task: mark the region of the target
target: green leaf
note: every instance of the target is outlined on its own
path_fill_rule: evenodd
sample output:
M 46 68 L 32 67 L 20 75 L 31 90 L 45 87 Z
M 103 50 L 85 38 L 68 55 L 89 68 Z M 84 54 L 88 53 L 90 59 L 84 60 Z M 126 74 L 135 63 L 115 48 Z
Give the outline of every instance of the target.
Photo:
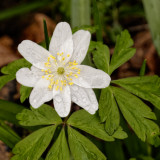
M 143 62 L 143 63 L 140 70 L 140 74 L 138 75 L 143 76 L 145 75 L 146 67 L 146 58 Z
M 120 139 L 124 139 L 128 137 L 127 133 L 123 131 L 122 127 L 118 126 L 120 127 L 116 130 L 112 136 L 115 138 Z
M 16 73 L 20 68 L 25 67 L 29 67 L 27 68 L 31 67 L 31 64 L 23 58 L 21 59 L 20 59 L 10 63 L 6 66 L 1 69 L 1 71 L 3 74 L 7 74 L 0 77 L 0 89 L 7 83 L 12 80 L 16 78 Z
M 104 124 L 101 124 L 98 114 L 92 115 L 87 112 L 88 111 L 83 110 L 79 110 L 79 111 L 73 113 L 68 120 L 67 123 L 68 124 L 75 127 L 80 129 L 94 136 L 104 140 L 107 141 L 112 141 L 115 139 L 113 138 L 106 133 L 104 128 Z
M 32 90 L 32 87 L 28 87 L 21 85 L 20 90 L 20 96 L 21 94 L 20 99 L 21 103 L 23 103 L 29 96 Z
M 156 119 L 156 117 L 155 115 L 148 106 L 143 103 L 140 99 L 126 91 L 122 89 L 116 87 L 112 87 L 112 90 L 114 93 L 116 100 L 123 115 L 131 127 L 137 135 L 142 141 L 145 141 L 147 137 L 148 138 L 158 133 L 159 133 L 159 127 L 152 121 L 149 119 Z
M 101 122 L 107 121 L 105 123 L 105 129 L 109 135 L 111 135 L 118 129 L 120 121 L 120 117 L 118 108 L 116 102 L 114 98 L 114 95 L 113 95 L 111 87 L 106 87 L 108 88 L 102 89 L 102 90 L 99 102 L 99 113 L 101 120 Z
M 29 109 L 24 109 L 21 113 L 17 114 L 16 118 L 19 120 L 19 124 L 23 126 L 28 126 L 45 125 L 58 124 L 62 123 L 62 120 L 61 119 L 56 112 L 52 107 L 45 104 L 43 105 L 37 109 L 27 110 Z
M 141 98 L 150 102 L 156 107 L 159 109 L 160 109 L 160 78 L 157 76 L 144 76 L 140 77 L 133 77 L 121 79 L 119 80 L 115 80 L 111 82 L 115 84 L 116 84 L 126 89 L 130 92 L 136 95 Z
M 100 69 L 106 72 L 107 74 L 109 71 L 109 66 L 110 58 L 110 54 L 108 46 L 105 45 L 100 42 L 97 42 L 95 48 L 96 46 L 96 50 L 95 50 L 91 53 L 93 53 L 93 59 L 94 63 L 98 69 Z
M 48 51 L 49 47 L 49 45 L 50 39 L 49 41 L 48 31 L 47 27 L 46 20 L 43 20 L 44 30 L 45 41 L 46 47 L 45 47 Z
M 16 145 L 13 150 L 13 152 L 15 155 L 11 160 L 21 160 L 25 159 L 30 160 L 35 160 L 39 159 L 48 146 L 52 138 L 54 133 L 57 126 L 50 126 L 48 127 L 42 128 L 34 132 L 25 138 L 17 144 Z
M 23 58 L 21 59 L 19 59 L 10 63 L 6 66 L 1 69 L 1 72 L 4 74 L 14 75 L 15 77 L 16 72 L 20 69 L 24 67 L 30 68 L 31 66 L 31 64 Z
M 19 142 L 21 138 L 8 126 L 4 123 L 5 122 L 0 121 L 0 140 L 4 142 L 5 144 L 11 148 L 12 148 L 16 145 L 15 144 Z
M 16 114 L 20 113 L 24 108 L 23 106 L 19 105 L 18 104 L 3 100 L 0 100 L 0 118 L 1 120 L 5 120 L 12 123 L 17 124 L 18 124 L 18 122 L 16 118 Z
M 70 127 L 68 127 L 68 132 L 69 144 L 71 152 L 75 160 L 106 160 L 106 158 L 98 149 L 93 143 L 84 136 L 77 131 L 73 129 Z
M 121 35 L 117 36 L 116 47 L 115 45 L 114 53 L 112 57 L 109 70 L 109 74 L 110 74 L 116 69 L 127 61 L 135 54 L 136 50 L 137 49 L 131 48 L 130 48 L 133 44 L 133 40 L 132 40 L 128 31 L 127 30 L 123 30 L 125 31 L 121 32 Z
M 70 154 L 66 138 L 65 133 L 65 129 L 63 128 L 58 138 L 55 143 L 54 143 L 52 147 L 48 153 L 46 159 L 44 160 L 70 160 Z
M 15 79 L 15 76 L 11 75 L 2 75 L 4 76 L 0 76 L 0 89 L 7 83 L 12 80 Z

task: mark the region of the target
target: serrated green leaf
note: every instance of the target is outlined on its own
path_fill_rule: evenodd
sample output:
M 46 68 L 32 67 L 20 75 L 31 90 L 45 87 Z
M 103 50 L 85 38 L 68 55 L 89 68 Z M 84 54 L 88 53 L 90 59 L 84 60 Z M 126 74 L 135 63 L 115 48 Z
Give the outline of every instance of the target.
M 100 42 L 97 42 L 96 45 L 96 50 L 95 50 L 91 53 L 93 53 L 93 59 L 94 63 L 98 69 L 100 69 L 106 72 L 107 74 L 109 71 L 109 66 L 110 58 L 110 54 L 108 46 L 105 45 Z
M 136 95 L 141 98 L 150 102 L 156 107 L 159 109 L 160 109 L 160 78 L 157 76 L 144 76 L 140 77 L 133 77 L 121 79 L 119 80 L 115 80 L 111 82 L 115 84 L 116 84 L 126 89 L 130 92 Z
M 16 118 L 19 120 L 19 124 L 23 126 L 31 126 L 42 125 L 59 124 L 63 121 L 61 119 L 56 112 L 52 107 L 45 104 L 43 105 L 37 109 L 31 109 L 33 110 L 25 109 L 21 112 L 22 113 L 17 114 Z
M 46 159 L 44 160 L 70 160 L 70 154 L 66 138 L 65 133 L 65 129 L 63 128 L 58 138 L 55 143 L 54 143 L 52 147 L 48 153 Z
M 23 106 L 19 105 L 18 104 L 3 100 L 0 100 L 0 118 L 1 120 L 5 120 L 12 123 L 17 124 L 18 124 L 18 122 L 16 118 L 16 114 L 20 113 L 24 108 Z
M 99 103 L 99 113 L 101 120 L 101 122 L 107 121 L 105 123 L 105 129 L 109 135 L 111 135 L 118 129 L 120 121 L 120 117 L 118 108 L 116 102 L 114 98 L 114 95 L 113 95 L 111 87 L 106 87 L 108 88 L 102 89 L 100 98 Z
M 1 69 L 1 72 L 4 74 L 14 75 L 15 77 L 16 72 L 23 67 L 27 67 L 30 68 L 31 66 L 31 64 L 23 58 L 21 59 L 19 59 L 10 63 L 6 66 Z
M 84 136 L 77 131 L 73 129 L 70 127 L 68 127 L 68 131 L 69 145 L 71 152 L 75 160 L 106 160 L 106 158 L 98 149 L 93 143 Z
M 128 137 L 127 133 L 123 131 L 122 127 L 120 125 L 119 128 L 116 130 L 112 136 L 115 138 L 120 139 L 124 139 Z
M 142 141 L 145 141 L 147 137 L 148 138 L 155 134 L 159 133 L 159 127 L 152 121 L 149 119 L 156 119 L 156 117 L 155 115 L 148 106 L 143 103 L 140 99 L 126 91 L 120 88 L 114 87 L 112 87 L 112 91 L 113 91 L 117 102 L 122 113 L 126 120 L 137 135 Z
M 23 103 L 29 96 L 32 90 L 32 87 L 28 87 L 21 85 L 20 90 L 20 96 L 21 94 L 20 99 L 21 103 Z
M 0 140 L 4 142 L 5 144 L 11 148 L 13 148 L 17 142 L 19 142 L 21 138 L 8 126 L 4 123 L 5 122 L 0 121 Z
M 134 48 L 130 48 L 133 44 L 133 40 L 132 40 L 128 31 L 126 30 L 125 29 L 122 33 L 121 31 L 121 35 L 117 36 L 116 47 L 115 45 L 114 53 L 112 57 L 109 70 L 109 74 L 110 74 L 116 69 L 127 61 L 135 54 L 136 50 Z
M 28 136 L 18 143 L 16 145 L 13 150 L 13 153 L 16 155 L 12 157 L 11 160 L 21 160 L 25 159 L 30 160 L 35 160 L 39 159 L 48 146 L 52 138 L 54 133 L 57 126 L 51 126 L 43 128 L 42 128 L 34 132 Z
M 15 79 L 15 76 L 11 75 L 2 75 L 4 76 L 0 76 L 0 89 L 7 83 L 12 80 Z
M 96 114 L 92 115 L 87 112 L 88 111 L 83 110 L 79 110 L 79 111 L 73 113 L 68 120 L 67 123 L 68 124 L 75 127 L 80 129 L 94 136 L 104 140 L 107 141 L 112 141 L 115 139 L 113 138 L 106 133 L 104 128 L 104 124 L 101 124 L 98 114 Z

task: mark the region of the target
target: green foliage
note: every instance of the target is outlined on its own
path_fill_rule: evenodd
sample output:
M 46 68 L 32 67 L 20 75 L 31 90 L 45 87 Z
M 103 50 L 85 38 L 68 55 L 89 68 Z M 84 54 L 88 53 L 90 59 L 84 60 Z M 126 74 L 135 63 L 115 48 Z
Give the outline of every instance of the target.
M 120 121 L 120 117 L 118 107 L 114 98 L 114 97 L 111 87 L 108 87 L 102 90 L 99 102 L 99 114 L 102 122 L 106 121 L 105 124 L 105 128 L 108 134 L 111 135 L 118 129 Z
M 14 75 L 2 75 L 4 76 L 0 76 L 0 89 L 7 83 L 12 80 L 16 78 L 15 77 Z
M 130 92 L 136 95 L 141 98 L 150 102 L 156 107 L 159 109 L 160 109 L 160 78 L 157 76 L 144 76 L 140 77 L 133 77 L 121 79 L 119 80 L 115 80 L 111 82 L 115 84 L 116 84 L 126 89 Z
M 153 40 L 156 48 L 159 54 L 160 54 L 160 28 L 159 30 L 160 23 L 159 19 L 160 11 L 160 1 L 158 0 L 150 1 L 152 0 L 143 0 L 142 3 L 143 1 L 144 10 L 145 8 L 146 17 L 148 21 L 149 25 L 152 35 Z
M 91 46 L 92 44 L 95 48 L 96 49 L 92 51 L 93 56 L 93 60 L 97 68 L 102 70 L 106 72 L 107 74 L 109 71 L 110 55 L 109 49 L 108 46 L 105 45 L 100 42 L 94 43 L 95 42 L 91 42 Z
M 18 104 L 3 100 L 0 100 L 0 119 L 3 120 L 7 120 L 7 121 L 12 123 L 14 124 L 18 124 L 18 122 L 16 118 L 16 114 L 20 113 L 24 108 L 23 106 L 19 105 Z
M 19 142 L 21 138 L 8 126 L 4 123 L 5 122 L 0 121 L 0 140 L 2 140 L 5 144 L 11 148 L 13 148 L 17 142 Z
M 31 67 L 31 64 L 23 58 L 21 59 L 17 60 L 13 62 L 12 62 L 6 66 L 1 69 L 1 72 L 6 75 L 4 75 L 0 77 L 0 89 L 7 83 L 12 80 L 15 79 L 16 75 L 16 72 L 23 67 L 29 67 L 27 68 Z
M 125 31 L 121 32 L 121 35 L 118 35 L 117 38 L 116 45 L 114 51 L 114 53 L 111 60 L 109 70 L 109 74 L 110 74 L 116 69 L 127 61 L 135 54 L 136 50 L 134 48 L 130 48 L 133 44 L 133 40 L 132 40 L 128 31 L 127 30 L 123 30 Z
M 158 132 L 159 134 L 159 128 L 154 122 L 149 119 L 151 119 L 155 120 L 156 118 L 155 114 L 154 114 L 148 106 L 143 103 L 140 99 L 126 91 L 122 89 L 116 87 L 112 87 L 112 90 L 114 93 L 116 100 L 121 111 L 126 120 L 135 132 L 140 139 L 144 141 L 147 139 L 145 138 L 151 138 L 149 137 L 156 135 Z
M 13 150 L 13 153 L 16 155 L 10 160 L 15 160 L 26 159 L 27 157 L 27 160 L 38 160 L 49 144 L 52 138 L 54 133 L 57 126 L 48 126 L 50 127 L 45 127 L 38 130 L 34 132 L 18 143 L 16 145 Z
M 58 138 L 55 143 L 54 143 L 52 147 L 48 153 L 46 159 L 44 160 L 70 160 L 70 154 L 66 138 L 65 133 L 65 129 L 63 128 Z
M 21 85 L 20 90 L 20 100 L 22 104 L 29 96 L 32 90 L 32 87 L 28 87 Z
M 100 152 L 96 146 L 84 136 L 77 131 L 70 127 L 68 127 L 68 131 L 69 143 L 70 149 L 73 156 L 75 160 L 85 160 L 83 159 L 88 160 L 106 160 L 106 157 L 101 153 L 103 152 Z
M 58 124 L 62 123 L 62 120 L 61 119 L 56 112 L 52 107 L 45 104 L 43 105 L 37 109 L 31 109 L 33 110 L 25 109 L 21 112 L 22 113 L 17 114 L 17 118 L 19 121 L 19 123 L 23 126 L 28 126 L 45 125 Z
M 71 26 L 74 27 L 78 27 L 84 25 L 90 25 L 90 20 L 91 16 L 90 9 L 90 0 L 71 0 Z
M 31 66 L 31 65 L 28 61 L 23 58 L 21 59 L 20 59 L 10 63 L 6 66 L 1 69 L 1 72 L 4 74 L 14 75 L 15 77 L 16 72 L 20 69 L 24 67 L 26 67 L 30 68 Z
M 83 110 L 80 110 L 72 114 L 70 118 L 68 119 L 67 124 L 68 124 L 75 127 L 80 129 L 94 136 L 107 141 L 112 141 L 115 139 L 113 138 L 106 133 L 104 129 L 104 125 L 100 123 L 100 120 L 97 114 L 93 115 L 89 114 L 87 111 Z

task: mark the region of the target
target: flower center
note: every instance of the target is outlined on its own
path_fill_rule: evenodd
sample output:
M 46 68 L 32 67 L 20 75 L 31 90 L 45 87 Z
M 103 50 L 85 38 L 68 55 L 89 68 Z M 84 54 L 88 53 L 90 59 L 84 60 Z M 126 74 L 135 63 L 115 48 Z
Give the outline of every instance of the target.
M 64 68 L 63 67 L 59 67 L 57 70 L 57 73 L 61 75 L 65 72 Z
M 56 91 L 60 89 L 60 91 L 62 91 L 64 86 L 69 85 L 73 85 L 72 79 L 73 77 L 78 78 L 78 76 L 80 73 L 80 69 L 76 66 L 79 64 L 75 61 L 66 63 L 65 61 L 66 57 L 70 57 L 69 53 L 65 58 L 62 51 L 62 53 L 57 53 L 57 58 L 51 55 L 48 58 L 47 62 L 45 64 L 46 69 L 42 69 L 41 71 L 45 73 L 44 74 L 42 77 L 49 81 L 49 83 L 48 87 L 51 91 L 54 87 Z

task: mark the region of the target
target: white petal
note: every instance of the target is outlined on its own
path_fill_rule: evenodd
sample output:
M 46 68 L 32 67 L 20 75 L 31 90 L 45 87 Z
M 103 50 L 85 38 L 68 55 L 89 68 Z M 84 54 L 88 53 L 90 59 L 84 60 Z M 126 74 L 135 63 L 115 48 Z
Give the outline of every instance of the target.
M 58 54 L 56 53 L 62 53 L 63 51 L 65 58 L 66 56 L 66 62 L 68 62 L 71 57 L 73 51 L 73 47 L 72 32 L 69 24 L 65 22 L 62 22 L 58 24 L 57 25 L 54 31 L 50 44 L 49 49 L 50 53 L 54 55 L 54 56 Z M 71 56 L 67 57 L 68 53 Z M 58 56 L 58 59 L 60 59 L 60 56 Z
M 69 88 L 71 88 L 71 95 L 72 101 L 78 105 L 83 108 L 91 114 L 94 114 L 98 109 L 98 104 L 95 94 L 92 89 L 83 88 L 76 85 L 73 85 Z
M 77 31 L 77 32 L 73 34 L 73 53 L 70 61 L 72 61 L 77 60 L 75 61 L 79 64 L 81 64 L 81 63 L 84 59 L 87 53 L 87 52 L 90 42 L 91 35 L 90 32 L 82 30 L 81 30 Z
M 25 86 L 32 87 L 34 87 L 37 82 L 41 77 L 41 76 L 45 73 L 41 72 L 41 70 L 33 66 L 32 65 L 31 70 L 28 68 L 21 68 L 21 69 L 17 71 L 16 76 L 17 81 L 21 84 Z
M 28 61 L 31 63 L 36 67 L 42 69 L 46 68 L 45 67 L 44 63 L 47 62 L 47 59 L 50 55 L 50 53 L 45 49 L 39 45 L 29 40 L 25 40 L 21 42 L 18 46 L 18 50 L 23 57 Z
M 109 75 L 103 71 L 98 69 L 93 68 L 89 66 L 81 65 L 79 65 L 75 66 L 81 70 L 79 76 L 78 74 L 78 78 L 73 77 L 73 82 L 78 85 L 85 88 L 105 88 L 109 86 L 111 79 Z
M 58 90 L 57 92 L 54 88 L 53 91 L 54 106 L 56 111 L 59 115 L 60 117 L 64 117 L 68 116 L 69 113 L 71 108 L 71 99 L 70 90 L 69 86 L 65 86 L 62 91 Z
M 52 90 L 50 90 L 49 91 L 48 86 L 50 82 L 44 78 L 45 79 L 40 79 L 36 84 L 32 91 L 29 99 L 30 103 L 31 104 L 33 108 L 37 108 L 39 107 L 46 102 L 52 100 L 50 99 L 54 99 L 53 98 Z

